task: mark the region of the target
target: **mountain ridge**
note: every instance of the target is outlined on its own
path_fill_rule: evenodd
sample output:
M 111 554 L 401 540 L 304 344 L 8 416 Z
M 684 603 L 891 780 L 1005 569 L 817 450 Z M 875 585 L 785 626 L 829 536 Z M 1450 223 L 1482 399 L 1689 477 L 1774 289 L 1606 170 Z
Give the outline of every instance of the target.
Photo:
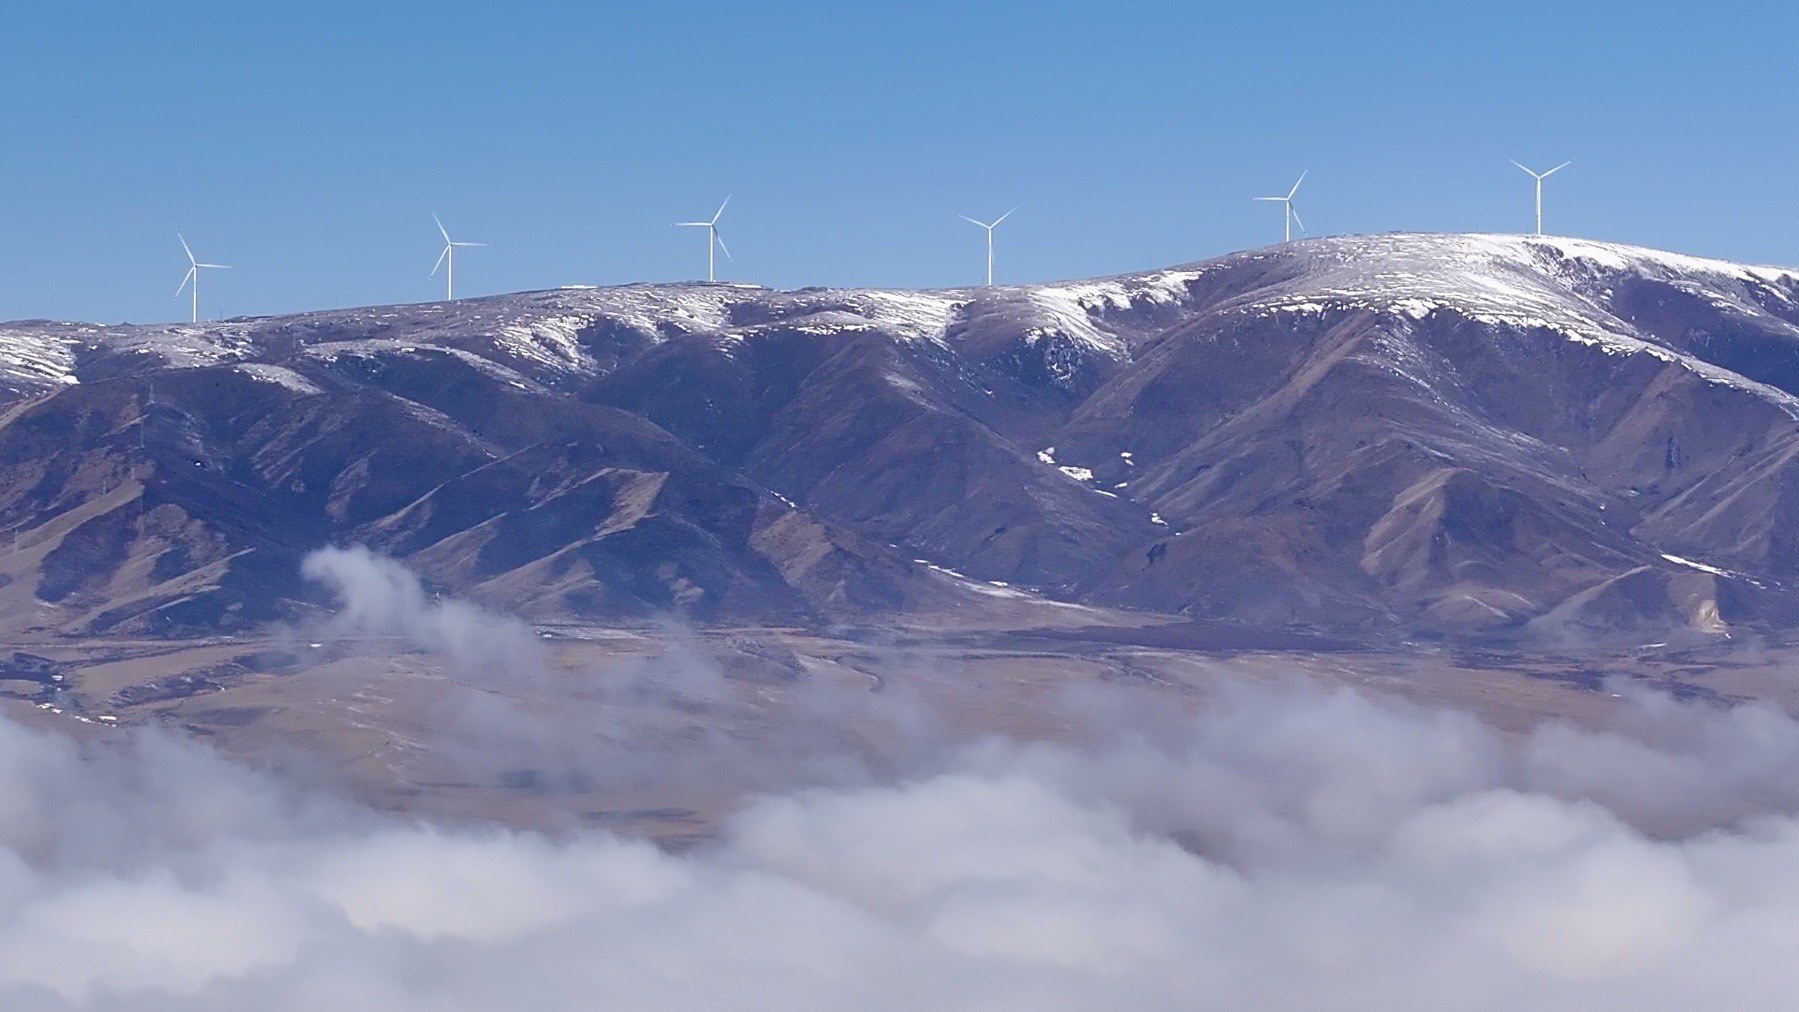
M 836 621 L 894 611 L 1055 601 L 1354 634 L 1489 639 L 1682 633 L 1704 638 L 1794 622 L 1799 550 L 1783 533 L 1799 506 L 1799 273 L 1583 240 L 1528 236 L 1394 233 L 1307 240 L 1170 268 L 1084 281 L 910 291 L 689 284 L 565 288 L 472 299 L 179 325 L 0 323 L 0 530 L 56 543 L 43 558 L 0 573 L 46 628 L 202 629 L 219 622 L 269 620 L 306 605 L 305 588 L 279 575 L 310 545 L 355 539 L 407 559 L 440 585 L 545 620 L 599 620 L 669 608 L 705 620 Z M 50 565 L 53 615 L 37 593 Z

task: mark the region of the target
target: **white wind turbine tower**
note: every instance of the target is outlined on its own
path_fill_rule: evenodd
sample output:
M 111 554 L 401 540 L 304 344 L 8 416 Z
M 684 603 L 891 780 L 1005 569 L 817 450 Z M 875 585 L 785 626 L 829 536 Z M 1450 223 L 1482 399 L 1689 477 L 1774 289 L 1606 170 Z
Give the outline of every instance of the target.
M 732 195 L 728 194 L 712 218 L 706 221 L 695 221 L 675 223 L 677 227 L 698 227 L 707 229 L 708 259 L 708 282 L 715 282 L 715 245 L 730 259 L 731 255 L 720 234 L 717 225 Z
M 228 265 L 198 262 L 182 234 L 177 233 L 178 238 L 190 262 L 190 267 L 176 293 L 176 298 L 191 286 L 192 301 L 191 322 L 198 323 L 198 292 L 200 273 L 203 269 L 233 269 Z
M 1571 159 L 1545 172 L 1539 174 L 1513 159 L 1513 164 L 1531 176 L 1535 181 L 1536 211 L 1536 232 L 1539 236 L 1543 234 L 1542 221 L 1543 187 L 1543 180 L 1573 163 Z
M 1304 171 L 1286 196 L 1267 196 L 1250 198 L 1257 201 L 1279 202 L 1284 204 L 1284 241 L 1291 242 L 1291 227 L 1297 223 L 1303 231 L 1305 227 L 1299 217 L 1293 205 L 1294 198 L 1309 169 Z
M 452 240 L 440 219 L 434 212 L 433 218 L 444 240 L 444 248 L 430 276 L 435 276 L 439 268 L 446 268 L 446 301 L 453 301 L 454 249 L 460 247 L 484 247 L 486 243 L 461 242 Z
M 957 216 L 986 230 L 987 246 L 987 265 L 986 286 L 993 286 L 993 233 L 995 228 L 1016 210 L 1016 206 L 990 223 L 982 222 L 965 215 Z

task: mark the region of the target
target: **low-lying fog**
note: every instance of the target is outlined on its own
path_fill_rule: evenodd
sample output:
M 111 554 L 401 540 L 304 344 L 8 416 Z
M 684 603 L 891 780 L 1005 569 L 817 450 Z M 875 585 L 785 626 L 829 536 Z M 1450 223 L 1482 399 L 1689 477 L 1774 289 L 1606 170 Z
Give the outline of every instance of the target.
M 701 775 L 725 765 L 762 788 L 706 844 L 677 853 L 589 828 L 553 834 L 419 822 L 371 811 L 330 788 L 232 764 L 202 745 L 153 729 L 119 730 L 87 744 L 0 721 L 0 1004 L 7 1008 L 450 1008 L 1109 1009 L 1130 1008 L 1657 1009 L 1776 1007 L 1799 980 L 1799 723 L 1763 704 L 1727 708 L 1638 695 L 1609 731 L 1547 725 L 1526 736 L 1501 734 L 1468 716 L 1308 686 L 1227 690 L 1197 715 L 1176 714 L 1127 687 L 1085 691 L 1065 701 L 1086 745 L 1005 740 L 950 741 L 926 705 L 899 692 L 804 691 L 782 746 L 745 751 L 725 741 L 693 743 L 693 761 L 662 772 L 556 739 L 490 687 L 543 676 L 530 630 L 462 603 L 432 601 L 402 568 L 361 551 L 325 551 L 307 569 L 344 596 L 339 632 L 398 634 L 455 657 L 470 673 L 468 692 L 444 717 L 442 746 L 475 765 L 498 753 L 595 779 Z M 717 674 L 671 653 L 620 691 L 714 693 Z M 880 724 L 898 744 L 877 768 L 831 746 L 843 721 Z

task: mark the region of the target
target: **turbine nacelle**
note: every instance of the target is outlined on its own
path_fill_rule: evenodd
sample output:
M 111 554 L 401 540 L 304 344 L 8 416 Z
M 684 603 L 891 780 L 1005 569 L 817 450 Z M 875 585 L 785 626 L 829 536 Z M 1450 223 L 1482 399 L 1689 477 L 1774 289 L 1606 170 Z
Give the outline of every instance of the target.
M 1566 161 L 1545 172 L 1539 173 L 1532 170 L 1516 160 L 1510 160 L 1512 164 L 1539 181 L 1547 178 L 1572 164 L 1573 160 Z
M 1013 213 L 1018 209 L 1014 207 L 990 223 L 980 221 L 971 217 L 964 215 L 957 215 L 963 220 L 967 221 L 985 229 L 990 232 Z

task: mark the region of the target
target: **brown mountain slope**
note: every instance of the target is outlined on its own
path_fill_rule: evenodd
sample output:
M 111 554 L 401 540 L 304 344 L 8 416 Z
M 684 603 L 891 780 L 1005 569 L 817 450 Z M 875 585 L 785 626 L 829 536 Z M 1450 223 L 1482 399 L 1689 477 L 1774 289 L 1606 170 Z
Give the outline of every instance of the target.
M 1799 551 L 1791 537 L 1799 421 L 1799 275 L 1575 240 L 1501 236 L 1388 235 L 1306 241 L 1150 274 L 1039 286 L 933 292 L 770 290 L 728 285 L 624 286 L 191 326 L 103 328 L 38 322 L 0 327 L 0 517 L 11 544 L 0 593 L 16 624 L 72 629 L 201 630 L 267 621 L 308 605 L 297 561 L 320 544 L 361 542 L 406 559 L 437 585 L 548 621 L 679 612 L 701 621 L 828 622 L 1046 598 L 1375 636 L 1716 635 L 1798 619 Z

